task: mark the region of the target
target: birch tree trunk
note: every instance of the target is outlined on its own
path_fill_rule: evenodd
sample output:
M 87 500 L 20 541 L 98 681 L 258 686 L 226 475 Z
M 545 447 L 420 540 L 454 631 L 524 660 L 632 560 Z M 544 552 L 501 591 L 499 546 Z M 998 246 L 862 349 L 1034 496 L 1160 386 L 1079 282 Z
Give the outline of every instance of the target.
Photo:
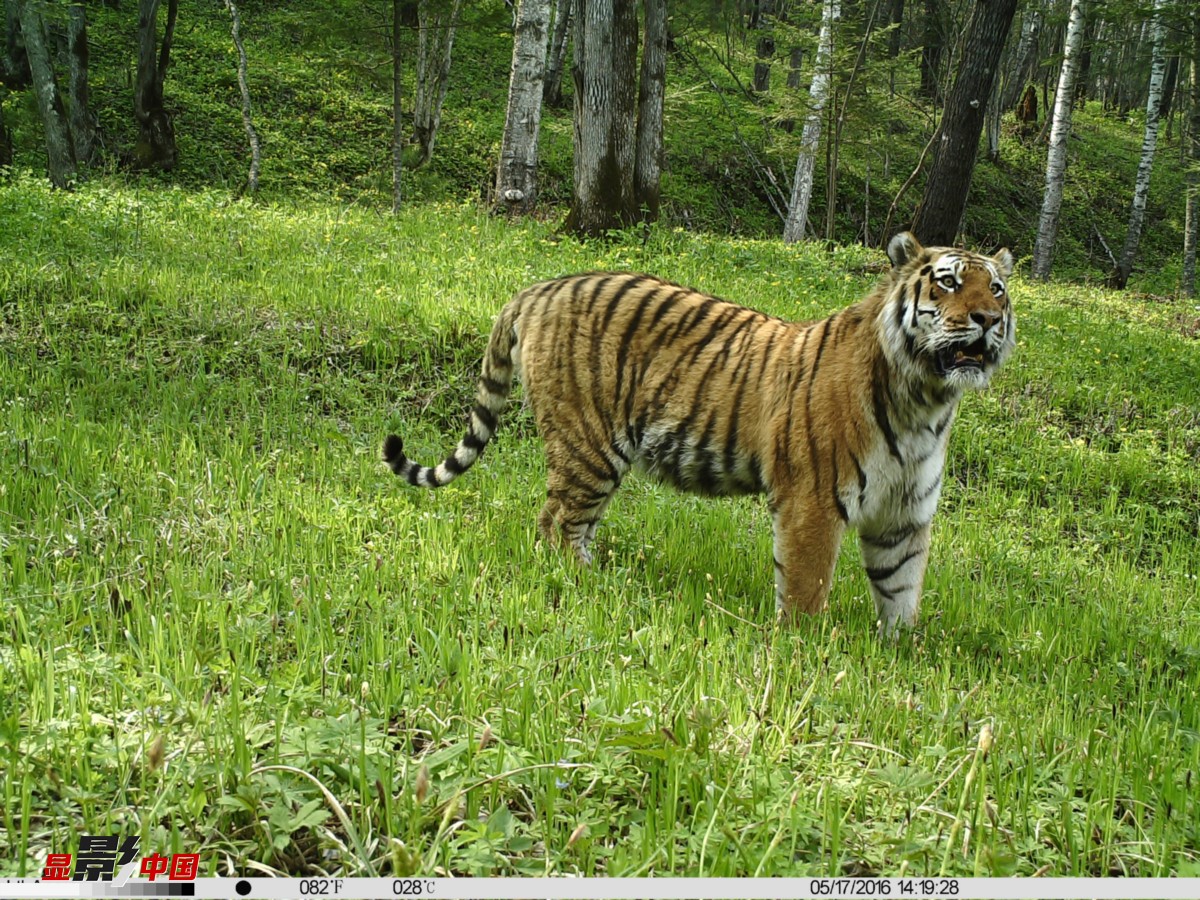
M 940 142 L 912 228 L 918 239 L 926 245 L 950 245 L 957 234 L 965 207 L 977 154 L 987 100 L 990 95 L 997 67 L 1015 12 L 1018 0 L 977 0 L 967 27 L 958 74 L 947 98 L 941 126 Z
M 561 82 L 574 8 L 574 0 L 558 0 L 555 14 L 553 35 L 548 58 L 543 89 L 543 102 L 548 106 L 557 107 L 562 104 Z
M 531 210 L 536 202 L 538 155 L 538 140 L 542 106 L 546 51 L 550 12 L 550 0 L 521 0 L 517 7 L 508 103 L 497 174 L 495 211 L 511 213 Z
M 575 0 L 575 14 L 573 78 L 574 84 L 574 178 L 572 206 L 563 229 L 581 235 L 598 236 L 636 221 L 638 207 L 634 186 L 637 61 L 637 12 L 635 0 Z
M 660 206 L 660 184 L 663 148 L 663 115 L 665 91 L 667 30 L 666 0 L 643 0 L 645 15 L 645 31 L 639 87 L 634 184 L 637 205 L 645 221 L 658 221 Z
M 1049 278 L 1062 201 L 1067 161 L 1067 148 L 1070 135 L 1075 96 L 1075 84 L 1079 68 L 1080 52 L 1085 31 L 1084 0 L 1072 0 L 1064 43 L 1064 56 L 1057 87 L 1049 144 L 1046 174 L 1046 184 L 1033 255 L 1032 272 L 1034 278 L 1044 280 Z
M 1124 289 L 1133 268 L 1143 224 L 1151 174 L 1156 147 L 1159 122 L 1159 111 L 1166 65 L 1163 43 L 1162 8 L 1164 0 L 1154 0 L 1151 24 L 1151 68 L 1146 110 L 1146 118 L 1141 157 L 1137 172 L 1125 242 L 1116 267 L 1110 277 L 1110 285 L 1118 289 Z
M 77 164 L 85 166 L 89 164 L 93 155 L 95 139 L 95 120 L 90 108 L 88 77 L 89 53 L 86 14 L 83 2 L 71 2 L 68 13 L 68 37 L 70 124 L 74 152 Z
M 32 77 L 32 85 L 44 130 L 48 161 L 48 174 L 53 186 L 67 189 L 76 174 L 76 161 L 66 112 L 56 80 L 45 31 L 43 15 L 44 0 L 22 0 L 19 9 L 21 26 Z
M 1200 238 L 1200 16 L 1193 19 L 1191 64 L 1190 69 L 1191 93 L 1191 107 L 1189 145 L 1189 164 L 1186 176 L 1187 193 L 1184 241 L 1184 251 L 1182 289 L 1185 296 L 1192 298 L 1197 297 L 1196 278 L 1196 262 L 1198 238 Z
M 833 53 L 834 25 L 840 15 L 840 0 L 825 0 L 822 12 L 822 21 L 810 92 L 810 107 L 803 129 L 788 211 L 784 226 L 783 239 L 786 244 L 804 239 L 808 210 L 811 199 L 816 152 L 821 136 L 823 111 L 830 89 L 830 63 Z
M 392 214 L 399 214 L 402 202 L 403 138 L 401 101 L 402 97 L 402 59 L 401 55 L 402 19 L 402 7 L 404 0 L 392 0 L 392 75 L 393 79 L 392 106 L 393 127 L 392 134 L 392 169 L 393 185 Z
M 420 0 L 418 11 L 419 22 L 418 35 L 416 96 L 414 102 L 414 139 L 418 146 L 417 166 L 424 165 L 431 159 L 444 101 L 447 92 L 453 42 L 463 0 Z
M 261 162 L 259 139 L 252 120 L 251 103 L 248 85 L 248 70 L 247 59 L 240 33 L 240 19 L 237 7 L 233 0 L 224 0 L 231 17 L 231 33 L 238 55 L 237 76 L 242 102 L 242 117 L 251 153 L 251 159 L 246 183 L 242 192 L 248 192 L 252 194 L 257 192 Z

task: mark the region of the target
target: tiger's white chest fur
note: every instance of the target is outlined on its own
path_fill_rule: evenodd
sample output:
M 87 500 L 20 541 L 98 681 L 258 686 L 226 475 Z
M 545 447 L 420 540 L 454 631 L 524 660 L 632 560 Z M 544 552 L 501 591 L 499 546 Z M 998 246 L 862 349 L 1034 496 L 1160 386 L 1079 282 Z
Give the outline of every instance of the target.
M 866 485 L 860 489 L 855 485 L 843 487 L 839 494 L 846 509 L 849 525 L 872 534 L 890 533 L 931 521 L 940 496 L 951 422 L 955 411 L 952 405 L 937 412 L 930 424 L 911 430 L 899 431 L 896 435 L 896 453 L 882 440 L 878 441 L 862 464 Z

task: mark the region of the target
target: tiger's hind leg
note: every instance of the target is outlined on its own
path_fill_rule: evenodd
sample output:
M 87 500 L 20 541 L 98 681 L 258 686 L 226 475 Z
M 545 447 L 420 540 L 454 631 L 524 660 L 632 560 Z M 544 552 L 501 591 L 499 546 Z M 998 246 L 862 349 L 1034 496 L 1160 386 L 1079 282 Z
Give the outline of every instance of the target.
M 568 451 L 563 445 L 547 443 L 547 499 L 538 517 L 538 529 L 544 540 L 553 545 L 570 547 L 582 564 L 589 564 L 592 558 L 589 548 L 601 519 L 627 468 L 623 460 L 613 460 L 601 452 L 594 461 L 578 451 Z

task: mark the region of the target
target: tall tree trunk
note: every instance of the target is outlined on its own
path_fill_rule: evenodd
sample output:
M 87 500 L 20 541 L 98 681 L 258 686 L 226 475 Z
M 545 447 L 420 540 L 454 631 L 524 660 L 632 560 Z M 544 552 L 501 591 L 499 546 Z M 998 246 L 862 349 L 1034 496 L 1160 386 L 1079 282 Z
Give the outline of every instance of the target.
M 71 2 L 68 14 L 68 48 L 69 70 L 70 125 L 76 162 L 82 166 L 89 165 L 93 155 L 95 139 L 95 120 L 90 108 L 88 76 L 89 53 L 86 14 L 83 2 Z
M 519 0 L 516 16 L 507 110 L 497 175 L 495 211 L 512 213 L 529 211 L 536 204 L 539 130 L 543 98 L 543 85 L 550 10 L 549 0 Z
M 1071 121 L 1075 97 L 1075 83 L 1080 66 L 1080 51 L 1085 31 L 1084 0 L 1072 0 L 1064 45 L 1064 57 L 1057 87 L 1050 138 L 1046 174 L 1046 185 L 1034 250 L 1032 269 L 1034 278 L 1044 280 L 1049 278 L 1053 251 L 1058 228 L 1067 161 L 1067 147 L 1071 129 Z
M 937 0 L 924 0 L 923 34 L 920 65 L 920 94 L 936 102 L 940 100 L 941 94 L 939 73 L 944 41 L 940 15 Z
M 946 101 L 940 142 L 912 228 L 918 239 L 926 245 L 948 245 L 954 241 L 965 207 L 977 154 L 987 99 L 991 91 L 996 69 L 1016 8 L 1017 0 L 977 0 L 967 28 L 962 57 L 955 82 Z
M 889 0 L 889 24 L 891 29 L 888 35 L 888 59 L 894 59 L 899 56 L 901 47 L 901 28 L 903 21 L 904 0 Z
M 1197 297 L 1196 278 L 1197 243 L 1200 238 L 1200 17 L 1194 17 L 1192 25 L 1192 48 L 1190 68 L 1191 96 L 1191 109 L 1189 133 L 1189 163 L 1186 176 L 1187 194 L 1184 236 L 1183 284 L 1182 288 L 1185 296 L 1192 298 Z
M 140 128 L 140 135 L 135 154 L 137 164 L 144 168 L 173 169 L 177 162 L 178 152 L 170 114 L 164 109 L 163 88 L 166 72 L 169 66 L 175 25 L 178 11 L 178 0 L 168 0 L 166 25 L 160 49 L 157 33 L 157 18 L 161 0 L 139 0 L 138 49 L 134 99 L 134 112 Z
M 834 26 L 840 15 L 840 0 L 825 0 L 822 11 L 822 21 L 810 92 L 810 108 L 803 129 L 788 211 L 784 226 L 783 239 L 785 243 L 797 242 L 804 238 L 812 190 L 816 153 L 821 136 L 823 111 L 829 95 L 831 78 L 831 61 L 833 53 Z
M 1146 121 L 1140 162 L 1138 167 L 1125 242 L 1116 267 L 1110 277 L 1110 285 L 1123 290 L 1133 269 L 1142 228 L 1158 134 L 1160 104 L 1166 67 L 1163 40 L 1162 9 L 1165 0 L 1154 0 L 1151 27 L 1151 68 L 1146 109 Z
M 418 10 L 419 20 L 416 94 L 414 104 L 414 139 L 418 147 L 417 166 L 427 164 L 431 158 L 448 85 L 452 48 L 463 0 L 420 0 Z
M 1025 11 L 1022 23 L 1021 33 L 1016 52 L 1012 55 L 1012 67 L 1003 80 L 1000 96 L 998 113 L 1002 114 L 1015 106 L 1023 94 L 1026 85 L 1032 77 L 1036 68 L 1041 27 L 1041 11 L 1035 8 L 1030 8 Z
M 647 221 L 658 221 L 660 206 L 660 185 L 663 150 L 663 112 L 664 108 L 667 46 L 667 21 L 666 0 L 643 0 L 645 23 L 642 61 L 639 82 L 634 181 L 635 196 L 640 215 Z
M 1097 41 L 1101 25 L 1098 14 L 1090 17 L 1085 16 L 1086 22 L 1080 58 L 1079 71 L 1076 78 L 1075 95 L 1075 103 L 1082 108 L 1089 95 L 1093 49 Z
M 22 89 L 28 86 L 32 80 L 29 61 L 21 31 L 19 8 L 22 0 L 4 0 L 5 9 L 6 31 L 5 63 L 3 75 L 3 79 L 8 86 L 14 89 Z
M 994 84 L 987 105 L 985 115 L 985 131 L 988 148 L 987 157 L 991 162 L 996 163 L 1000 161 L 1000 147 L 1002 112 L 1000 105 L 1000 89 L 998 84 Z
M 1172 108 L 1174 96 L 1177 84 L 1180 59 L 1177 54 L 1171 56 L 1167 63 L 1167 67 L 1158 112 L 1160 120 L 1168 118 Z M 1168 141 L 1171 133 L 1168 130 Z
M 753 90 L 757 93 L 768 93 L 770 82 L 771 60 L 775 52 L 775 44 L 774 39 L 770 34 L 759 37 L 756 46 L 756 61 L 753 73 Z
M 67 188 L 76 174 L 76 160 L 66 112 L 56 80 L 46 34 L 43 15 L 44 0 L 23 0 L 20 6 L 20 22 L 32 76 L 32 84 L 44 130 L 48 161 L 48 174 L 52 184 L 59 188 Z
M 248 67 L 246 54 L 240 34 L 240 17 L 234 0 L 224 0 L 231 17 L 231 34 L 238 55 L 237 76 L 241 95 L 243 124 L 246 132 L 251 153 L 251 159 L 246 183 L 242 192 L 253 194 L 257 192 L 261 162 L 259 139 L 252 120 L 251 102 L 248 84 Z
M 802 80 L 803 48 L 799 46 L 794 46 L 790 49 L 789 56 L 789 69 L 787 79 L 787 86 L 792 89 L 800 89 Z
M 403 140 L 402 111 L 401 103 L 402 95 L 402 67 L 401 44 L 404 0 L 392 0 L 392 76 L 393 80 L 392 105 L 393 128 L 392 133 L 392 169 L 393 185 L 392 214 L 399 214 L 402 202 Z
M 597 236 L 636 221 L 638 208 L 634 187 L 638 14 L 635 0 L 575 0 L 574 61 L 572 71 L 574 86 L 574 184 L 572 205 L 563 229 L 581 235 Z
M 554 26 L 543 89 L 543 100 L 545 105 L 556 108 L 562 105 L 562 77 L 574 8 L 574 0 L 558 0 L 556 8 Z

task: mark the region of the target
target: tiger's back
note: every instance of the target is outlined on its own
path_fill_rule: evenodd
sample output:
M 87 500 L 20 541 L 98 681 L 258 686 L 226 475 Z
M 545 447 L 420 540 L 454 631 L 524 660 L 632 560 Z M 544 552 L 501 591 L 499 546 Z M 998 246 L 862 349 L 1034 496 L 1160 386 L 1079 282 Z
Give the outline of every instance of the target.
M 493 434 L 514 374 L 520 376 L 546 449 L 548 497 L 537 522 L 544 538 L 570 546 L 585 563 L 598 522 L 627 472 L 634 465 L 682 489 L 712 495 L 767 492 L 774 523 L 777 603 L 782 614 L 817 611 L 825 604 L 844 527 L 857 526 L 880 620 L 885 629 L 914 620 L 928 546 L 929 522 L 937 502 L 950 424 L 962 389 L 982 386 L 1011 349 L 1013 328 L 1003 281 L 1012 266 L 1007 250 L 990 258 L 942 248 L 923 248 L 909 235 L 900 235 L 888 247 L 894 266 L 890 276 L 862 301 L 818 322 L 792 323 L 647 275 L 595 273 L 546 281 L 524 290 L 504 307 L 493 330 L 467 435 L 440 466 L 427 468 L 408 461 L 394 435 L 385 444 L 385 459 L 412 483 L 438 487 L 470 466 Z
M 797 325 L 650 276 L 615 273 L 597 273 L 555 280 L 529 289 L 514 301 L 524 309 L 517 321 L 522 377 L 553 467 L 572 471 L 571 484 L 589 482 L 583 471 L 616 480 L 630 464 L 639 463 L 648 472 L 683 489 L 713 495 L 762 491 L 765 487 L 762 458 L 750 423 L 761 420 L 767 408 L 763 394 L 751 387 L 768 377 L 770 355 L 764 348 L 793 340 Z

